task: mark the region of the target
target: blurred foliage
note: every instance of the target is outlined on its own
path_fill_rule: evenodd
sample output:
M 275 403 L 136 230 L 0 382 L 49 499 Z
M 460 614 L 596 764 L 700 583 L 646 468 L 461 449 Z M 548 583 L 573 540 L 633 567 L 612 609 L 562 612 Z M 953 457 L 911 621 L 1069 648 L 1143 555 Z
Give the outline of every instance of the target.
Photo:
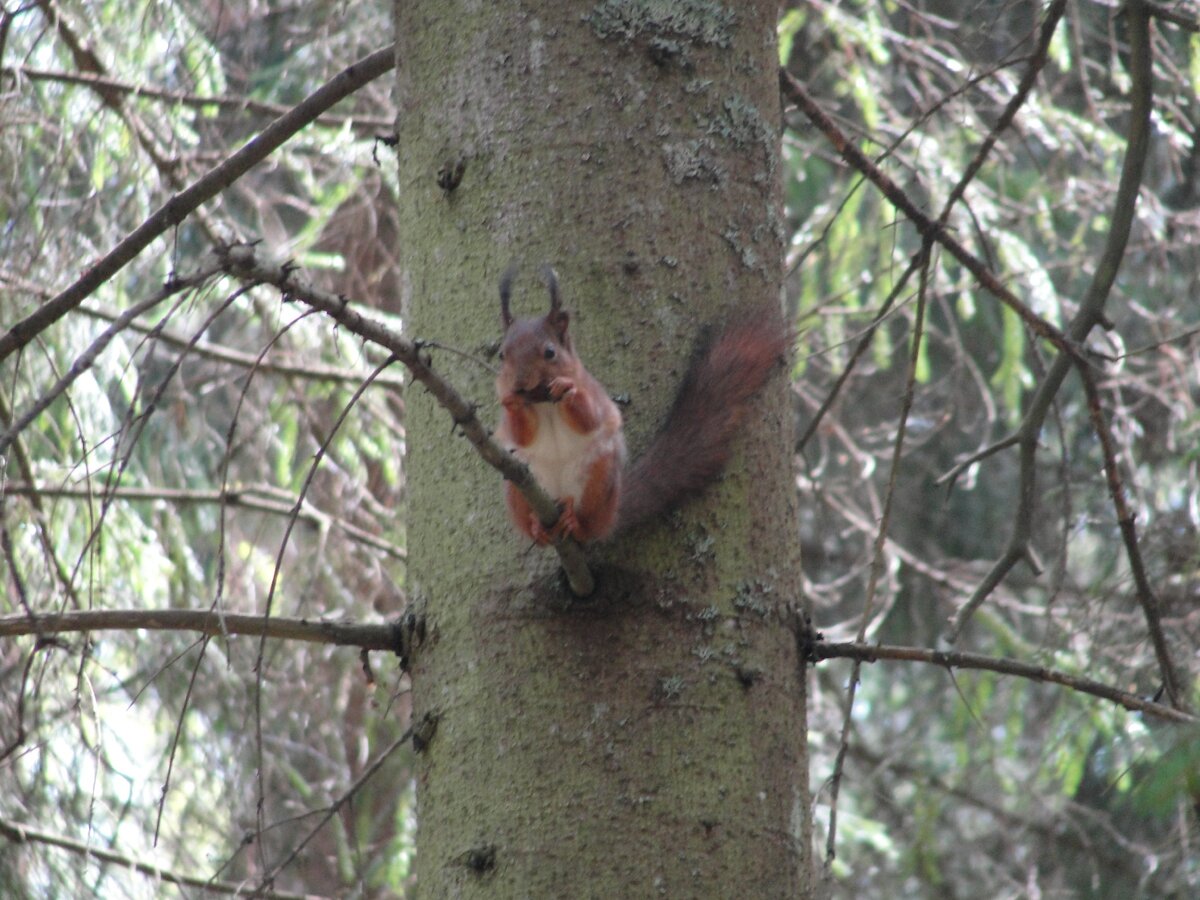
M 30 426 L 4 461 L 5 486 L 43 485 L 42 495 L 10 494 L 2 502 L 12 553 L 3 562 L 7 614 L 24 610 L 175 608 L 262 612 L 280 561 L 274 615 L 369 621 L 403 609 L 402 412 L 395 386 L 369 388 L 335 436 L 331 429 L 359 383 L 382 359 L 271 292 L 213 279 L 162 303 L 117 337 L 66 395 Z M 375 660 L 377 683 L 368 685 L 356 654 L 317 645 L 268 643 L 260 666 L 257 639 L 112 631 L 49 641 L 0 640 L 0 743 L 13 751 L 0 765 L 0 817 L 189 875 L 252 884 L 307 836 L 317 818 L 408 725 L 407 685 L 390 659 Z M 185 3 L 56 2 L 0 6 L 0 321 L 11 324 L 64 285 L 173 194 L 263 129 L 278 105 L 294 103 L 378 44 L 391 28 L 386 9 L 370 4 Z M 213 240 L 267 239 L 274 254 L 320 269 L 354 300 L 397 312 L 395 285 L 390 282 L 392 171 L 373 161 L 374 135 L 390 132 L 389 84 L 376 82 L 302 133 L 105 285 L 85 305 L 4 366 L 0 418 L 5 427 L 65 372 L 109 324 L 104 317 L 147 299 L 170 277 L 190 275 Z M 391 756 L 371 790 L 341 809 L 274 886 L 325 895 L 391 895 L 408 882 L 414 813 L 407 747 Z M 157 897 L 164 885 L 133 871 L 46 846 L 0 840 L 0 893 L 7 897 Z M 304 498 L 306 513 L 283 543 L 289 514 L 322 446 L 327 451 Z M 69 81 L 80 73 L 160 93 L 146 96 Z M 162 490 L 158 499 L 127 500 L 122 488 Z M 260 821 L 256 803 L 260 762 L 267 805 Z M 212 499 L 222 489 L 238 494 L 228 505 Z
M 1183 897 L 1199 892 L 1196 735 L 1051 687 L 993 675 L 879 663 L 863 669 L 840 808 L 834 893 L 857 897 Z M 1200 474 L 1196 465 L 1200 359 L 1196 297 L 1200 268 L 1200 198 L 1196 184 L 1200 116 L 1194 75 L 1200 44 L 1182 28 L 1161 21 L 1152 26 L 1155 82 L 1154 134 L 1131 241 L 1105 312 L 1114 327 L 1093 334 L 1088 343 L 1175 663 L 1192 686 L 1200 669 Z M 937 480 L 961 460 L 1012 433 L 1053 353 L 950 258 L 934 253 L 921 361 L 868 641 L 933 646 L 1009 541 L 1017 504 L 1017 450 L 1002 451 L 969 467 L 950 488 Z M 800 3 L 783 17 L 788 66 L 852 139 L 922 208 L 936 216 L 1026 68 L 1046 4 L 862 3 Z M 1068 4 L 1036 87 L 949 218 L 951 230 L 1038 314 L 1061 327 L 1075 313 L 1102 250 L 1125 149 L 1129 89 L 1122 12 L 1112 3 Z M 1034 661 L 1151 697 L 1162 685 L 1105 485 L 1100 451 L 1077 377 L 1069 376 L 1041 435 L 1033 542 L 1042 573 L 1018 563 L 973 619 L 957 648 Z M 787 207 L 794 231 L 789 294 L 804 332 L 797 389 L 802 428 L 808 424 L 919 244 L 919 238 L 807 122 L 794 114 L 785 141 Z M 830 639 L 851 639 L 859 629 L 908 368 L 916 292 L 913 279 L 800 457 L 805 573 L 817 627 Z M 818 832 L 828 818 L 828 783 L 843 719 L 848 662 L 819 668 L 809 715 Z M 1195 21 L 1195 6 L 1166 4 Z
M 34 482 L 45 490 L 3 496 L 5 613 L 92 608 L 214 608 L 321 617 L 371 621 L 403 610 L 403 406 L 392 387 L 371 387 L 334 435 L 334 423 L 378 357 L 276 295 L 216 279 L 168 299 L 120 335 L 62 398 L 34 421 L 2 462 L 5 490 Z M 254 641 L 119 631 L 0 646 L 0 817 L 201 877 L 253 882 L 308 835 L 312 824 L 408 725 L 407 682 L 386 662 L 369 685 L 353 653 L 303 645 Z M 1062 689 L 990 674 L 881 662 L 863 670 L 840 799 L 834 893 L 854 897 L 1179 897 L 1199 894 L 1200 737 Z M 391 32 L 382 7 L 340 2 L 72 2 L 0 5 L 0 322 L 14 322 L 67 283 L 180 188 L 260 131 L 278 105 L 295 103 Z M 1155 131 L 1131 242 L 1106 310 L 1112 325 L 1088 341 L 1173 656 L 1190 686 L 1200 667 L 1200 351 L 1198 347 L 1200 40 L 1162 19 L 1154 24 Z M 1052 354 L 950 257 L 935 252 L 911 412 L 868 640 L 931 646 L 1009 541 L 1019 468 L 1011 449 L 971 465 L 949 490 L 937 480 L 958 462 L 1012 432 Z M 1028 60 L 1044 4 L 852 1 L 800 3 L 781 16 L 781 58 L 861 148 L 922 208 L 936 213 L 1013 93 Z M 343 102 L 107 283 L 89 302 L 1 367 L 0 423 L 24 411 L 88 349 L 112 317 L 194 269 L 213 240 L 258 239 L 380 315 L 399 314 L 393 172 L 373 159 L 374 136 L 391 131 L 386 77 Z M 1038 314 L 1061 326 L 1075 313 L 1105 241 L 1126 140 L 1129 82 L 1122 13 L 1111 2 L 1070 3 L 1035 89 L 951 214 L 947 226 Z M 1035 662 L 1151 696 L 1161 686 L 1080 387 L 1070 376 L 1042 433 L 1033 542 L 1042 573 L 1019 564 L 979 610 L 959 643 L 961 648 Z M 912 229 L 810 126 L 794 117 L 783 138 L 790 240 L 788 298 L 803 336 L 795 390 L 801 428 L 809 423 L 920 244 Z M 906 286 L 797 462 L 807 587 L 817 626 L 832 640 L 858 631 L 913 342 L 915 281 Z M 334 896 L 390 896 L 408 884 L 414 811 L 406 748 L 313 841 L 275 887 Z M 160 883 L 67 850 L 0 839 L 0 882 L 11 896 L 157 897 Z M 828 661 L 813 676 L 809 738 L 818 833 L 824 825 L 850 664 Z M 327 448 L 304 499 L 321 516 L 286 526 L 320 448 Z M 214 503 L 221 488 L 262 503 Z M 121 496 L 133 486 L 164 492 L 150 501 Z M 260 767 L 267 807 L 256 810 Z

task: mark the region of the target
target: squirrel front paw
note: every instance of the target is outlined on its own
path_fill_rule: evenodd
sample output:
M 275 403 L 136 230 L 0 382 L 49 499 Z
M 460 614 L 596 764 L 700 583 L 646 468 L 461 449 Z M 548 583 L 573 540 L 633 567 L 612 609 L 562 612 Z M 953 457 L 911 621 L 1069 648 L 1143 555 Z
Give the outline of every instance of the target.
M 543 526 L 535 513 L 530 512 L 530 524 L 529 533 L 533 540 L 540 546 L 545 546 L 564 536 L 580 539 L 580 524 L 574 510 L 574 498 L 569 497 L 560 501 L 561 510 L 557 522 L 548 530 Z
M 576 388 L 574 381 L 569 378 L 560 376 L 552 379 L 548 385 L 548 391 L 551 397 L 555 401 L 559 401 L 575 392 Z

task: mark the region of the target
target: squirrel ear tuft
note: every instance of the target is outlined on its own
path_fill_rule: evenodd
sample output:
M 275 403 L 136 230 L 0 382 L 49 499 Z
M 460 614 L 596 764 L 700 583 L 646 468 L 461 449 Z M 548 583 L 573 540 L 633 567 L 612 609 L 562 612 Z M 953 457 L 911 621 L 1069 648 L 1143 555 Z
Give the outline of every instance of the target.
M 561 299 L 558 282 L 557 275 L 554 269 L 548 264 L 544 264 L 541 269 L 541 273 L 548 290 L 551 302 L 550 309 L 550 313 L 558 313 L 561 309 Z
M 541 270 L 542 277 L 546 284 L 551 299 L 550 308 L 546 318 L 555 330 L 561 343 L 570 350 L 570 344 L 568 334 L 569 316 L 568 312 L 562 308 L 560 291 L 556 271 L 548 264 L 544 264 Z
M 503 330 L 507 331 L 513 321 L 510 309 L 510 302 L 512 283 L 518 270 L 517 262 L 513 261 L 501 276 L 499 287 L 501 314 L 501 322 Z

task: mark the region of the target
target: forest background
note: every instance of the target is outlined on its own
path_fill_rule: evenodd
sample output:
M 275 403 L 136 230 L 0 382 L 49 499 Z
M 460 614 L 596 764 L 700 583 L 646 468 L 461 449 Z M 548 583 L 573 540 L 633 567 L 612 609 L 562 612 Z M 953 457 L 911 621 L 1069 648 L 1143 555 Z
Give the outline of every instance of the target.
M 779 17 L 786 307 L 799 335 L 791 380 L 804 599 L 820 638 L 810 652 L 807 743 L 814 857 L 843 896 L 1190 896 L 1200 890 L 1200 742 L 1193 717 L 1200 658 L 1200 16 L 1191 3 L 860 2 L 796 4 Z M 393 87 L 387 6 L 325 2 L 3 3 L 0 7 L 0 560 L 5 584 L 0 653 L 0 880 L 18 896 L 158 897 L 162 878 L 214 889 L 268 878 L 276 895 L 389 896 L 412 884 L 415 819 L 410 680 L 391 656 L 333 646 L 359 633 L 300 627 L 265 642 L 212 633 L 210 612 L 361 624 L 406 622 L 405 398 L 410 376 L 337 316 L 340 301 L 401 332 Z M 35 317 L 148 221 L 154 238 L 43 324 Z M 216 170 L 212 204 L 170 206 Z M 108 613 L 110 619 L 54 630 L 39 616 Z M 245 142 L 276 133 L 279 148 L 238 164 Z M 477 285 L 480 317 L 494 317 L 494 283 Z M 313 285 L 308 298 L 289 289 L 287 260 Z M 324 84 L 349 96 L 332 108 Z M 446 191 L 464 175 L 448 162 Z

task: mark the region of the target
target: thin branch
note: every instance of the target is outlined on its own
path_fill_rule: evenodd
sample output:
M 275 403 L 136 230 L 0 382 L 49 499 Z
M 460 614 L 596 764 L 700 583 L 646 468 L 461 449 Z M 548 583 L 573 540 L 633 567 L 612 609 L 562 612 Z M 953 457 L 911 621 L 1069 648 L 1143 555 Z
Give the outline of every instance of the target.
M 373 380 L 392 364 L 394 358 L 389 358 L 379 365 L 357 389 L 336 418 L 312 460 L 280 542 L 262 614 L 265 622 L 270 620 L 286 553 L 301 507 L 324 458 L 338 431 Z M 254 695 L 257 786 L 258 794 L 256 805 L 260 832 L 265 824 L 264 815 L 266 800 L 265 777 L 266 768 L 263 748 L 262 711 L 263 684 L 266 668 L 266 638 L 265 633 L 260 639 L 255 663 L 256 683 Z M 307 309 L 295 321 L 316 313 L 316 309 Z M 265 865 L 264 852 L 260 844 L 260 857 Z
M 865 328 L 845 365 L 801 435 L 794 442 L 793 452 L 802 453 L 809 440 L 817 431 L 826 415 L 831 408 L 862 357 L 873 344 L 877 328 L 892 314 L 894 305 L 913 274 L 923 265 L 922 254 L 917 252 L 911 259 L 908 266 L 898 279 L 869 325 Z
M 974 156 L 951 193 L 938 220 L 938 224 L 944 226 L 952 208 L 963 196 L 967 187 L 979 172 L 995 144 L 1000 134 L 1009 128 L 1034 87 L 1047 60 L 1048 50 L 1058 25 L 1066 9 L 1066 0 L 1054 0 L 1046 10 L 1037 42 L 1016 90 L 987 136 L 981 143 Z
M 83 607 L 66 567 L 60 557 L 52 536 L 48 518 L 40 498 L 35 496 L 29 500 L 34 525 L 42 551 L 50 569 L 67 598 L 78 608 Z M 11 453 L 21 477 L 28 482 L 34 479 L 34 465 L 20 437 L 11 442 Z M 4 397 L 0 395 L 0 423 L 9 424 L 11 420 L 11 412 Z M 0 463 L 0 484 L 6 484 L 9 476 L 6 465 Z M 6 516 L 5 504 L 0 500 L 0 521 Z M 15 574 L 18 568 L 10 562 L 10 569 Z M 6 527 L 1 522 L 0 527 Z
M 168 137 L 162 133 L 161 123 L 154 123 L 159 126 L 157 134 L 154 126 L 142 118 L 126 102 L 122 92 L 107 88 L 93 81 L 91 88 L 102 104 L 119 118 L 132 135 L 136 143 L 150 160 L 163 182 L 173 190 L 180 190 L 184 184 L 184 175 L 178 159 L 174 157 L 166 144 Z M 71 54 L 75 64 L 80 70 L 103 80 L 110 73 L 96 52 L 89 47 L 76 28 L 66 17 L 58 0 L 36 0 L 37 5 Z M 219 239 L 217 224 L 206 211 L 198 210 L 196 216 L 197 221 L 211 242 Z
M 1130 119 L 1126 151 L 1115 199 L 1105 246 L 1096 264 L 1093 277 L 1066 332 L 1072 347 L 1081 345 L 1095 326 L 1104 322 L 1104 310 L 1128 243 L 1149 146 L 1153 104 L 1149 30 L 1146 9 L 1141 0 L 1130 0 L 1126 8 L 1130 51 Z M 1035 462 L 1037 443 L 1057 393 L 1073 365 L 1079 370 L 1086 386 L 1089 378 L 1086 360 L 1062 346 L 1030 400 L 1028 410 L 1015 436 L 1020 449 L 1020 490 L 1013 531 L 1006 551 L 994 565 L 967 604 L 951 618 L 947 639 L 955 641 L 979 605 L 1020 558 L 1030 558 L 1029 542 L 1037 501 Z M 1147 620 L 1157 652 L 1160 644 L 1165 654 L 1161 633 L 1155 635 L 1156 618 L 1148 612 Z M 1164 667 L 1163 682 L 1175 686 L 1173 674 Z M 1160 654 L 1160 667 L 1166 657 Z M 1136 540 L 1132 546 L 1136 554 Z
M 1145 699 L 1111 686 L 1043 666 L 974 653 L 942 651 L 917 647 L 878 645 L 858 642 L 826 643 L 818 641 L 810 646 L 813 661 L 843 658 L 869 663 L 880 660 L 922 662 L 950 669 L 986 670 L 1045 683 L 1056 684 L 1115 703 L 1131 711 L 1146 713 L 1165 720 L 1182 723 L 1198 723 L 1200 719 L 1184 711 Z
M 434 370 L 428 354 L 421 354 L 425 345 L 399 335 L 381 323 L 363 316 L 353 308 L 349 300 L 314 287 L 298 277 L 295 267 L 267 265 L 258 259 L 253 247 L 238 245 L 220 250 L 226 259 L 228 271 L 240 278 L 274 285 L 285 295 L 326 313 L 343 328 L 390 351 L 450 414 L 460 434 L 468 440 L 483 460 L 516 486 L 548 530 L 558 521 L 558 505 L 536 481 L 528 468 L 498 443 L 477 417 L 475 409 L 450 383 Z M 594 591 L 594 582 L 581 546 L 572 539 L 563 539 L 553 545 L 559 555 L 572 592 L 582 598 Z
M 289 854 L 274 866 L 261 880 L 257 890 L 262 891 L 266 889 L 283 869 L 290 865 L 309 843 L 341 808 L 351 801 L 364 786 L 380 769 L 390 756 L 411 739 L 413 731 L 411 726 L 373 761 L 366 768 L 348 789 L 324 811 L 320 820 Z
M 919 269 L 918 300 L 901 408 L 891 458 L 883 509 L 875 535 L 865 600 L 857 636 L 860 642 L 864 639 L 875 606 L 879 583 L 884 567 L 885 550 L 908 424 L 914 399 L 916 379 L 924 333 L 928 288 L 928 274 L 931 258 L 932 240 L 926 237 L 914 261 Z M 831 867 L 836 855 L 837 808 L 845 757 L 849 747 L 854 702 L 859 682 L 861 662 L 856 660 L 853 665 L 847 693 L 847 700 L 838 748 L 830 781 L 829 819 L 825 863 L 827 877 L 832 877 Z
M 954 206 L 962 199 L 969 184 L 979 172 L 1000 134 L 1010 126 L 1020 108 L 1024 105 L 1046 61 L 1049 44 L 1066 7 L 1066 0 L 1055 0 L 1047 10 L 1035 49 L 1029 60 L 1017 89 L 951 192 L 936 222 L 936 228 L 944 230 Z M 800 452 L 817 428 L 862 355 L 873 340 L 875 331 L 907 281 L 928 256 L 928 236 L 921 252 L 915 254 L 909 265 L 889 295 L 876 319 L 872 321 L 838 379 L 803 434 L 796 442 L 796 452 Z
M 272 891 L 264 892 L 260 889 L 252 892 L 245 886 L 230 882 L 212 881 L 207 878 L 180 874 L 155 864 L 143 861 L 96 846 L 32 828 L 16 822 L 0 819 L 0 835 L 15 844 L 35 843 L 51 846 L 77 854 L 135 870 L 159 881 L 196 888 L 215 893 L 238 896 L 252 894 L 270 900 L 311 900 L 312 895 Z
M 192 342 L 189 337 L 158 325 L 152 325 L 134 320 L 128 323 L 129 329 L 144 334 L 150 334 L 163 343 L 180 348 L 188 348 L 193 355 L 219 362 L 265 373 L 296 377 L 302 379 L 360 384 L 368 373 L 318 364 L 296 364 L 261 360 L 258 356 L 204 340 Z M 115 321 L 120 312 L 99 306 L 87 305 L 80 307 L 80 313 L 107 321 Z M 396 390 L 403 390 L 405 386 L 403 379 L 385 374 L 376 379 L 374 384 Z
M 1177 10 L 1156 2 L 1146 2 L 1144 6 L 1150 15 L 1163 21 L 1171 23 L 1186 31 L 1193 33 L 1200 33 L 1200 19 L 1187 17 Z
M 158 610 L 111 609 L 64 612 L 0 617 L 0 637 L 38 636 L 111 630 L 190 631 L 211 636 L 240 635 L 353 647 L 378 651 L 397 651 L 401 642 L 402 627 L 392 624 L 360 624 L 280 617 L 265 620 L 261 614 L 235 614 L 202 610 L 168 609 Z
M 999 279 L 985 263 L 968 250 L 939 223 L 923 213 L 900 187 L 851 142 L 797 79 L 782 68 L 779 74 L 782 90 L 827 138 L 846 161 L 870 180 L 892 204 L 912 222 L 920 235 L 941 245 L 971 273 L 983 287 L 1016 313 L 1035 334 L 1049 341 L 1062 352 L 1071 355 L 1076 352 L 1069 338 L 1059 329 L 1036 314 L 1008 288 Z
M 396 49 L 391 45 L 371 54 L 344 70 L 282 116 L 276 119 L 243 147 L 169 200 L 72 284 L 0 336 L 0 363 L 77 306 L 142 252 L 152 242 L 230 185 L 337 102 L 394 67 Z
M 129 487 L 118 486 L 105 492 L 107 497 L 128 502 L 163 502 L 173 504 L 221 504 L 269 514 L 289 516 L 294 514 L 295 498 L 282 492 L 279 500 L 262 496 L 257 488 L 232 488 L 224 490 L 196 490 L 188 489 Z M 345 520 L 322 511 L 305 501 L 298 514 L 299 518 L 321 528 L 332 527 L 342 531 L 352 540 L 372 547 L 398 559 L 406 559 L 406 550 Z M 85 487 L 73 487 L 35 483 L 8 482 L 0 486 L 0 491 L 6 496 L 16 496 L 91 500 L 95 492 Z
M 172 278 L 155 294 L 128 309 L 116 318 L 111 326 L 101 333 L 73 363 L 71 367 L 54 385 L 43 392 L 33 404 L 0 435 L 0 457 L 17 436 L 58 398 L 82 375 L 88 371 L 114 338 L 123 333 L 127 324 L 138 316 L 156 306 L 173 295 L 200 285 L 220 270 L 219 265 L 210 265 L 185 278 Z
M 278 117 L 288 112 L 289 107 L 244 97 L 227 95 L 201 96 L 184 92 L 140 86 L 97 75 L 44 70 L 28 66 L 2 66 L 0 72 L 18 82 L 23 78 L 32 81 L 46 81 L 86 86 L 101 91 L 165 101 L 197 109 L 222 108 Z M 390 130 L 394 124 L 392 120 L 381 117 L 346 116 L 330 114 L 323 114 L 313 119 L 313 124 L 325 127 L 342 128 L 348 124 L 359 132 L 369 133 L 379 130 Z
M 1135 515 L 1128 505 L 1112 439 L 1101 405 L 1098 390 L 1087 371 L 1081 373 L 1085 387 L 1089 412 L 1095 430 L 1100 438 L 1107 484 L 1116 512 L 1119 527 L 1134 580 L 1136 597 L 1141 607 L 1162 676 L 1165 693 L 1172 705 L 1178 709 L 1185 709 L 1185 693 L 1177 671 L 1172 661 L 1162 625 L 1159 601 L 1148 577 L 1137 539 Z

